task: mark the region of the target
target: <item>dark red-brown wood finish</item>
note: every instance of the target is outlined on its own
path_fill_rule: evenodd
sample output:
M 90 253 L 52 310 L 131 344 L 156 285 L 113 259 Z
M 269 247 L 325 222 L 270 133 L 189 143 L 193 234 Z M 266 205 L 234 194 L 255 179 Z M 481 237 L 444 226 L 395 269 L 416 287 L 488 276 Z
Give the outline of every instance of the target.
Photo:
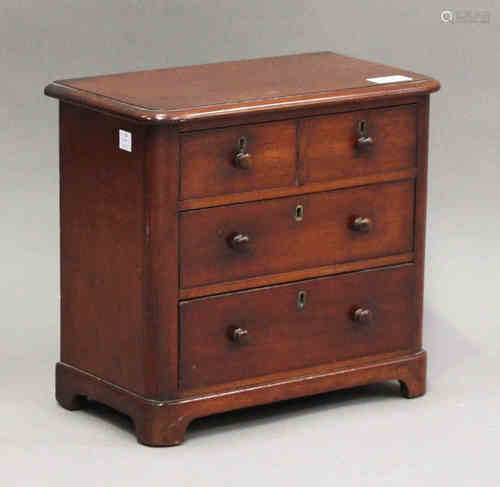
M 237 61 L 109 75 L 57 81 L 47 86 L 46 95 L 72 102 L 82 103 L 87 106 L 149 123 L 168 124 L 181 124 L 187 121 L 222 119 L 233 116 L 294 110 L 298 108 L 311 108 L 354 101 L 366 102 L 385 97 L 403 98 L 407 96 L 425 94 L 438 90 L 440 86 L 436 80 L 420 74 L 384 65 L 329 52 L 320 52 Z M 395 74 L 408 76 L 411 81 L 378 85 L 367 79 Z
M 406 352 L 415 348 L 413 333 L 416 315 L 415 265 L 406 264 L 402 266 L 344 274 L 238 293 L 221 295 L 181 302 L 180 325 L 180 388 L 184 390 L 266 375 L 277 372 L 296 370 L 320 364 L 397 351 Z M 235 329 L 243 333 L 244 339 L 232 335 Z
M 239 280 L 251 277 L 345 262 L 405 253 L 413 251 L 414 181 L 401 181 L 352 189 L 332 191 L 251 203 L 213 208 L 184 213 L 180 217 L 180 288 L 188 288 L 212 283 Z M 366 218 L 371 224 L 364 230 L 356 227 L 355 218 Z M 237 236 L 246 240 L 238 243 L 234 241 Z M 297 212 L 301 212 L 302 216 L 297 217 Z
M 411 72 L 330 53 L 317 53 L 67 80 L 48 85 L 45 93 L 60 99 L 61 243 L 61 360 L 56 367 L 56 397 L 68 410 L 83 407 L 85 397 L 103 402 L 133 417 L 139 442 L 152 445 L 179 444 L 191 419 L 214 413 L 385 380 L 400 380 L 403 394 L 411 398 L 425 393 L 426 355 L 422 348 L 422 326 L 429 94 L 440 88 L 436 80 Z M 366 79 L 394 74 L 408 76 L 411 80 L 378 85 Z M 119 148 L 119 129 L 131 133 L 131 151 Z
M 292 186 L 296 183 L 296 124 L 291 120 L 271 123 L 241 126 L 204 131 L 192 132 L 181 136 L 181 199 L 185 200 L 231 193 L 237 193 L 268 188 Z M 248 155 L 246 164 L 242 165 L 237 156 L 240 151 L 240 144 Z

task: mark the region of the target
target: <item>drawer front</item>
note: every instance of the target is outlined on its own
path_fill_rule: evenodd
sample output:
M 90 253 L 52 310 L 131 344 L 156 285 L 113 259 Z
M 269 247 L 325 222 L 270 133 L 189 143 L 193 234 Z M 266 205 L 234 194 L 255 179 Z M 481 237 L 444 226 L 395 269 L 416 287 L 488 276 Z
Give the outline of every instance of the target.
M 408 252 L 413 249 L 414 187 L 413 180 L 335 191 L 187 212 L 180 215 L 180 265 L 181 287 L 185 288 L 264 275 Z
M 307 119 L 300 122 L 299 137 L 299 157 L 304 170 L 305 183 L 310 183 L 370 175 L 381 172 L 407 169 L 416 166 L 416 109 L 414 105 L 376 109 Z
M 181 139 L 181 198 L 185 199 L 251 191 L 261 189 L 295 185 L 296 173 L 296 124 L 292 121 L 252 125 L 205 131 L 183 135 Z
M 180 306 L 180 383 L 181 389 L 197 388 L 285 371 L 370 355 L 408 350 L 415 346 L 417 308 L 414 264 L 322 278 L 258 290 L 230 294 L 184 302 Z

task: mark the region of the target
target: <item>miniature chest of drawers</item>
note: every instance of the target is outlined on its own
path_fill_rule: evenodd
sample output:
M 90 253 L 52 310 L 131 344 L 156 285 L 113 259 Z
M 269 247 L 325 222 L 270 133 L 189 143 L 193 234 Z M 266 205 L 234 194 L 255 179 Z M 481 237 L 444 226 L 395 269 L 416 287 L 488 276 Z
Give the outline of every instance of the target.
M 421 344 L 429 93 L 440 89 L 437 80 L 415 73 L 325 52 L 65 80 L 47 85 L 45 93 L 60 100 L 61 303 L 61 358 L 56 367 L 56 398 L 67 409 L 82 408 L 87 398 L 102 402 L 132 417 L 139 442 L 152 445 L 179 444 L 191 419 L 219 412 L 380 381 L 399 380 L 403 394 L 411 398 L 425 392 L 426 356 Z

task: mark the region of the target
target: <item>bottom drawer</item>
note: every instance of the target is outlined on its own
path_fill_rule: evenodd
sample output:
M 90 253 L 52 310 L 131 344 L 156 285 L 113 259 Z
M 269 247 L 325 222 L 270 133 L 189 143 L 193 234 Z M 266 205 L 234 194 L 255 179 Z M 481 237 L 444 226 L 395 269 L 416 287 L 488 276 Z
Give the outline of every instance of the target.
M 187 301 L 180 303 L 180 386 L 182 390 L 202 387 L 369 355 L 410 349 L 416 346 L 417 311 L 415 269 L 413 263 L 400 266 L 352 273 L 260 289 Z

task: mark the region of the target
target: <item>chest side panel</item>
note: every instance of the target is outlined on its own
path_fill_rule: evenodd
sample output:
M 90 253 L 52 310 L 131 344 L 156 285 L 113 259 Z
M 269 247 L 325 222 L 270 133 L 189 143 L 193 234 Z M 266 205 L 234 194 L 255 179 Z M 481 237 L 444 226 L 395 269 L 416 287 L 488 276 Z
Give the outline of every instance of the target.
M 145 394 L 143 353 L 144 314 L 142 301 L 144 270 L 144 198 L 143 187 L 144 129 L 135 124 L 103 115 L 89 110 L 62 103 L 60 108 L 61 232 L 61 355 L 62 361 L 138 393 Z M 119 129 L 131 133 L 131 152 L 119 148 Z M 126 148 L 129 142 L 121 140 Z

